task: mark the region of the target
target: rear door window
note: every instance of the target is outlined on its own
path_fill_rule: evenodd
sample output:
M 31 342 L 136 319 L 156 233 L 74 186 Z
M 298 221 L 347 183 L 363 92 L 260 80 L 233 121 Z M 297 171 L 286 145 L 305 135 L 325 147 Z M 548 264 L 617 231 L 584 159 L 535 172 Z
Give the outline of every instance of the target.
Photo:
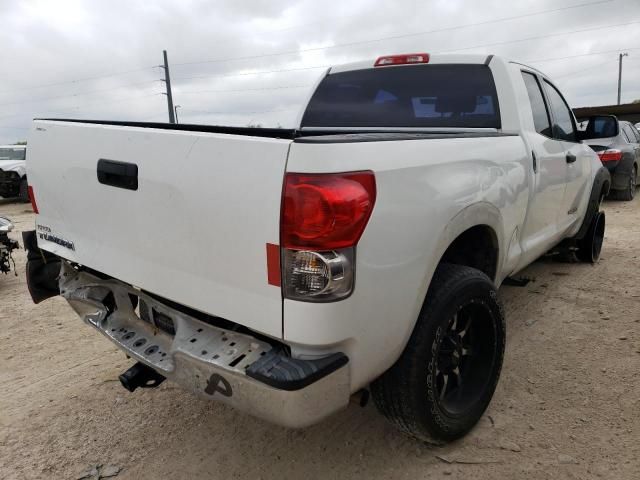
M 550 107 L 553 114 L 553 136 L 558 139 L 572 142 L 576 142 L 576 134 L 573 115 L 565 100 L 554 86 L 545 80 L 545 90 L 550 103 Z
M 621 124 L 621 132 L 622 136 L 626 142 L 627 143 L 631 143 L 631 140 L 625 129 L 623 124 Z
M 523 78 L 528 94 L 532 110 L 535 130 L 539 133 L 548 137 L 552 137 L 551 123 L 546 103 L 538 81 L 534 74 L 522 71 Z
M 485 65 L 433 64 L 383 67 L 336 73 L 326 76 L 313 94 L 302 120 L 302 127 L 436 127 L 501 128 L 497 94 L 491 70 Z
M 630 143 L 638 143 L 638 139 L 635 134 L 634 130 L 630 125 L 625 123 L 626 124 L 621 124 L 624 132 Z

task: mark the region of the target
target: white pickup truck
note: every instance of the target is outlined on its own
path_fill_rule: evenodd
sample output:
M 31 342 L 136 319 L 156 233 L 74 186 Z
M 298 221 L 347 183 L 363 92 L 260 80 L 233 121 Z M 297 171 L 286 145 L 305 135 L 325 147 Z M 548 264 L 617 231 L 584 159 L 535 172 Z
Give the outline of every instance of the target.
M 380 411 L 406 432 L 420 439 L 453 440 L 469 431 L 487 408 L 501 373 L 506 325 L 496 291 L 502 282 L 551 249 L 559 247 L 590 263 L 598 259 L 604 233 L 604 215 L 598 208 L 611 180 L 595 153 L 579 140 L 573 113 L 549 78 L 533 68 L 495 56 L 410 54 L 329 68 L 320 78 L 294 129 L 239 128 L 198 125 L 43 119 L 33 121 L 28 171 L 37 229 L 26 234 L 29 287 L 35 302 L 61 294 L 84 321 L 105 335 L 137 363 L 120 377 L 125 388 L 152 387 L 168 378 L 201 395 L 288 427 L 303 427 L 317 422 L 370 391 Z

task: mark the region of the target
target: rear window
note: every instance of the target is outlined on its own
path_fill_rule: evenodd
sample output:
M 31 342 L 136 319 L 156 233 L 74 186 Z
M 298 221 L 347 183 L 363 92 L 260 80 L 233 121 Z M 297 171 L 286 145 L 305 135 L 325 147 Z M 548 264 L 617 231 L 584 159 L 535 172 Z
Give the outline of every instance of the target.
M 302 127 L 441 127 L 500 128 L 500 118 L 495 84 L 489 67 L 485 65 L 417 65 L 398 67 L 383 67 L 331 74 L 322 81 L 312 97 L 302 119 Z
M 611 117 L 600 117 L 590 120 L 588 124 L 587 123 L 586 134 L 587 138 L 602 138 L 613 137 L 617 135 L 618 126 L 616 118 Z

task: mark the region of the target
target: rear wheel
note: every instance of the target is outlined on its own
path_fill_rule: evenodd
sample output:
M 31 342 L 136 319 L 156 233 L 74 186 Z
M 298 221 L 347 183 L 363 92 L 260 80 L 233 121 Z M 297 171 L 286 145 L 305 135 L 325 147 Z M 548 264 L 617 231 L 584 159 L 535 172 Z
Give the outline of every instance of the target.
M 503 359 L 505 342 L 505 328 L 503 312 L 493 282 L 481 271 L 465 266 L 441 264 L 436 271 L 413 333 L 400 359 L 371 386 L 375 405 L 390 421 L 407 433 L 421 440 L 441 442 L 450 441 L 463 436 L 478 422 L 491 400 L 499 378 Z
M 28 183 L 26 178 L 22 178 L 20 182 L 19 187 L 19 192 L 18 197 L 20 201 L 24 203 L 28 203 L 30 201 L 29 197 L 28 188 Z

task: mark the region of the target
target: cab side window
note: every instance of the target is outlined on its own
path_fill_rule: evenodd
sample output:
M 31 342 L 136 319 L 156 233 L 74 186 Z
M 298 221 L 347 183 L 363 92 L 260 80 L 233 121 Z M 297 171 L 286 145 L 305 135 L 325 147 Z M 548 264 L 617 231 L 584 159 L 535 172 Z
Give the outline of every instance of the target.
M 623 131 L 626 135 L 629 141 L 629 143 L 638 143 L 638 139 L 634 130 L 629 124 L 623 124 Z
M 532 109 L 534 124 L 536 132 L 548 137 L 552 137 L 552 132 L 550 119 L 546 104 L 538 81 L 534 75 L 528 72 L 521 71 L 527 91 Z
M 550 103 L 550 107 L 554 117 L 553 128 L 553 137 L 565 141 L 576 142 L 576 132 L 572 113 L 568 106 L 560 94 L 554 86 L 545 80 L 545 90 Z
M 626 143 L 631 143 L 631 140 L 625 128 L 624 129 L 624 125 L 621 124 L 620 127 L 622 128 L 620 128 L 622 135 L 622 136 L 626 141 Z

